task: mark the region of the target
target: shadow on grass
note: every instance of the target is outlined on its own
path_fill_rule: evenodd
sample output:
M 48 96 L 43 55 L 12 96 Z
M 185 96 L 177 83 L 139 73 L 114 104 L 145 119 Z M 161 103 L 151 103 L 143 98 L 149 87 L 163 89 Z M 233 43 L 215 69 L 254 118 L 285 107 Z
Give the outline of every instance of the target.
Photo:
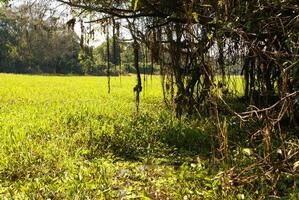
M 141 161 L 147 158 L 158 159 L 162 159 L 169 164 L 177 165 L 193 159 L 196 157 L 206 157 L 209 155 L 210 145 L 209 135 L 203 133 L 197 129 L 192 127 L 186 123 L 182 123 L 171 121 L 172 119 L 164 116 L 156 119 L 148 115 L 143 115 L 136 119 L 129 120 L 125 123 L 120 124 L 114 123 L 112 131 L 103 131 L 100 133 L 91 134 L 92 136 L 89 140 L 89 145 L 90 153 L 88 156 L 90 159 L 101 156 L 107 153 L 125 160 Z

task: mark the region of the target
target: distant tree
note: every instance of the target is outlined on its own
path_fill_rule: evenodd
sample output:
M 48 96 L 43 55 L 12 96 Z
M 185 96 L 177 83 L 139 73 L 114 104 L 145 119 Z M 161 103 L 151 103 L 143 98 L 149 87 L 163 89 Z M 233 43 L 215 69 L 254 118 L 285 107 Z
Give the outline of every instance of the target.
M 66 25 L 62 23 L 59 19 L 60 16 L 50 9 L 48 5 L 49 2 L 37 1 L 32 3 L 23 4 L 13 9 L 7 8 L 3 8 L 4 12 L 0 14 L 1 32 L 1 56 L 2 58 L 0 64 L 2 71 L 8 72 L 25 73 L 82 73 L 82 68 L 79 62 L 78 54 L 80 49 L 79 44 L 79 38 L 73 30 L 67 30 Z
M 115 56 L 112 54 L 114 54 L 113 45 L 110 45 L 110 52 L 112 52 L 109 57 L 109 62 L 114 65 L 118 65 L 120 64 L 120 60 L 119 56 L 121 56 L 122 65 L 123 64 L 132 64 L 134 61 L 134 56 L 133 52 L 132 43 L 130 42 L 124 42 L 122 43 L 118 43 L 117 45 L 118 47 L 116 52 L 116 56 Z M 103 43 L 94 49 L 94 54 L 97 64 L 101 65 L 105 65 L 103 64 L 107 63 L 107 42 L 103 42 Z M 113 38 L 110 38 L 110 44 L 113 44 Z M 115 57 L 116 57 L 116 60 L 115 61 Z

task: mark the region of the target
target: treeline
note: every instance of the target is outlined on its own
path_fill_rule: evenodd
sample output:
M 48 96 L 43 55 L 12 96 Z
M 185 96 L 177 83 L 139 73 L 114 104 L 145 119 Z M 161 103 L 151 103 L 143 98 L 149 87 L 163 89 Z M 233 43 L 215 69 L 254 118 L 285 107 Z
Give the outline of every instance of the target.
M 53 74 L 82 74 L 103 75 L 107 74 L 107 42 L 94 49 L 83 42 L 83 47 L 80 36 L 64 22 L 62 21 L 63 17 L 57 10 L 53 10 L 45 4 L 50 2 L 40 2 L 31 3 L 25 3 L 14 8 L 6 6 L 0 6 L 0 72 L 5 73 L 29 73 L 38 74 L 42 73 Z M 136 73 L 133 64 L 134 58 L 132 45 L 130 42 L 122 43 L 111 35 L 109 48 L 110 50 L 109 63 L 111 67 L 111 75 L 123 73 Z M 154 71 L 151 64 L 144 59 L 143 72 L 150 73 Z M 141 53 L 141 57 L 146 57 L 145 55 Z M 84 40 L 89 39 L 85 36 Z
M 136 69 L 134 66 L 134 51 L 132 42 L 123 42 L 118 39 L 115 40 L 113 35 L 108 42 L 106 41 L 93 50 L 93 54 L 95 65 L 98 66 L 99 71 L 106 73 L 108 64 L 108 60 L 109 60 L 109 64 L 111 68 L 111 75 L 119 74 L 120 73 L 124 74 L 131 73 L 136 73 Z M 141 72 L 145 74 L 155 74 L 159 73 L 159 66 L 153 63 L 152 64 L 151 55 L 147 48 L 143 46 L 144 47 L 139 49 L 139 59 L 141 67 Z M 109 45 L 109 59 L 107 54 L 108 50 L 107 49 L 107 45 Z
M 82 67 L 78 58 L 78 56 L 80 49 L 78 41 L 78 36 L 72 31 L 67 31 L 64 26 L 55 15 L 43 5 L 40 3 L 38 4 L 24 4 L 15 9 L 7 8 L 1 8 L 0 15 L 0 72 L 21 73 L 59 73 L 63 74 L 70 73 L 82 73 Z

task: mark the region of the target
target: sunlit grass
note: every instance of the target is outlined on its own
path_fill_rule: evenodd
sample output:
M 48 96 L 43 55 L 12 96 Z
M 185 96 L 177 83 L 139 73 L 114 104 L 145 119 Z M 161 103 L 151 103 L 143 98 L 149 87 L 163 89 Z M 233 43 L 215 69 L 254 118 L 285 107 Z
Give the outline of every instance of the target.
M 13 195 L 20 194 L 21 199 L 31 193 L 32 197 L 38 197 L 38 188 L 33 184 L 46 184 L 42 188 L 48 184 L 35 182 L 38 178 L 42 183 L 46 179 L 51 180 L 51 186 L 56 186 L 52 179 L 65 179 L 65 173 L 70 170 L 76 170 L 71 176 L 79 176 L 77 166 L 82 166 L 85 159 L 80 155 L 89 151 L 86 146 L 90 139 L 89 132 L 114 132 L 113 123 L 125 123 L 136 117 L 135 98 L 132 88 L 136 83 L 135 77 L 111 78 L 111 95 L 107 94 L 107 79 L 103 77 L 71 77 L 13 75 L 1 74 L 0 79 L 0 157 L 0 181 L 0 194 L 9 195 L 11 187 Z M 161 92 L 159 88 L 160 80 L 157 76 L 149 80 L 145 89 L 146 94 L 141 96 L 141 112 L 147 112 L 155 114 L 162 108 Z M 61 187 L 74 187 L 73 183 L 61 183 Z M 66 197 L 80 195 L 74 188 L 74 194 L 64 194 Z M 72 188 L 66 188 L 59 193 L 70 192 Z M 61 188 L 47 188 L 51 191 L 57 190 L 58 194 Z
M 200 125 L 195 121 L 187 121 L 183 124 L 176 120 L 164 106 L 162 97 L 161 80 L 159 76 L 148 77 L 141 97 L 140 114 L 136 113 L 134 89 L 137 77 L 133 76 L 111 78 L 111 94 L 108 94 L 107 77 L 51 76 L 36 76 L 0 74 L 0 198 L 11 199 L 124 199 L 135 198 L 144 199 L 148 198 L 161 199 L 182 199 L 186 196 L 190 199 L 210 198 L 217 197 L 219 182 L 208 175 L 204 167 L 205 161 L 200 158 L 209 155 L 209 134 L 204 132 L 212 129 L 213 123 L 205 119 Z M 239 84 L 241 79 L 237 78 L 236 84 Z
M 226 76 L 224 81 L 230 93 L 236 95 L 236 96 L 240 96 L 244 95 L 245 87 L 245 81 L 243 77 L 244 76 L 236 75 L 228 75 L 230 76 Z M 223 80 L 222 79 L 221 76 L 217 76 L 215 81 L 217 86 L 217 84 L 218 82 Z

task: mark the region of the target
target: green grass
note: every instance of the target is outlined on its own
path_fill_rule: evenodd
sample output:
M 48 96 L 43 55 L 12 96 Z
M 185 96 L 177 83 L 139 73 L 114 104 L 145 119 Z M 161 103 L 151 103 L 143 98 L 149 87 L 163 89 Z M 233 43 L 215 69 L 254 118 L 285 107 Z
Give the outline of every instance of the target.
M 67 77 L 12 75 L 1 74 L 0 80 L 0 197 L 4 199 L 98 199 L 141 198 L 163 199 L 167 197 L 175 199 L 185 197 L 192 198 L 202 196 L 208 197 L 215 195 L 213 183 L 216 188 L 218 183 L 208 178 L 199 155 L 207 155 L 209 149 L 207 136 L 199 129 L 190 128 L 192 124 L 181 125 L 164 109 L 159 77 L 148 78 L 147 87 L 141 96 L 140 115 L 136 115 L 135 98 L 132 88 L 135 84 L 135 77 L 112 78 L 111 95 L 107 95 L 107 81 L 105 77 Z
M 114 77 L 111 81 L 111 95 L 107 94 L 107 81 L 106 77 L 44 76 L 12 75 L 0 73 L 0 199 L 180 199 L 235 199 L 244 195 L 247 199 L 260 189 L 238 187 L 224 191 L 224 185 L 220 175 L 225 166 L 219 165 L 212 165 L 210 152 L 211 146 L 210 137 L 216 130 L 214 121 L 210 117 L 197 120 L 183 119 L 182 123 L 173 117 L 173 113 L 165 108 L 163 102 L 160 78 L 156 76 L 148 80 L 141 97 L 140 112 L 137 116 L 133 88 L 136 82 L 135 76 L 118 78 Z M 240 127 L 234 118 L 228 118 L 229 137 L 237 140 L 239 145 L 249 145 L 245 137 L 249 130 Z M 254 162 L 242 154 L 242 148 L 232 146 L 232 150 L 237 155 L 232 160 L 236 163 L 241 162 L 240 167 Z M 236 81 L 240 86 L 241 78 L 237 77 Z
M 244 95 L 245 87 L 245 81 L 243 77 L 239 75 L 230 75 L 229 77 L 225 77 L 226 86 L 231 94 L 238 96 L 240 96 Z M 223 81 L 222 80 L 221 76 L 217 76 L 216 79 L 216 85 L 219 81 Z

